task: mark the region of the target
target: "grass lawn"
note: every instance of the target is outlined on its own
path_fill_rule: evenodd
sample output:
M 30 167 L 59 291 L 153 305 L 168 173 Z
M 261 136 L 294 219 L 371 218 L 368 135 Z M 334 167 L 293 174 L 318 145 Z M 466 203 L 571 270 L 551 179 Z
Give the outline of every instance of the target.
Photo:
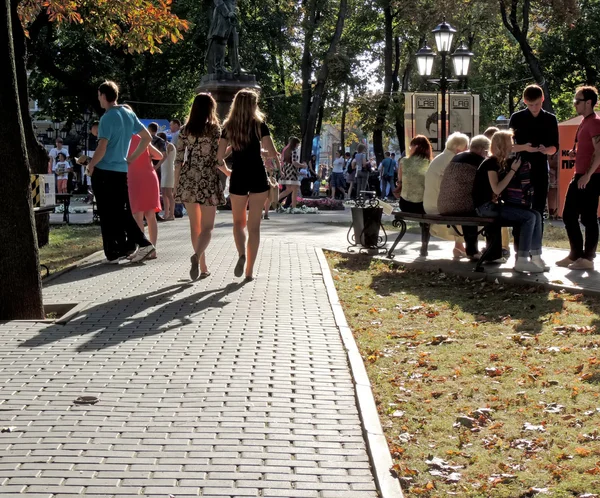
M 52 274 L 89 255 L 102 249 L 102 240 L 99 225 L 59 225 L 50 227 L 49 243 L 40 249 L 40 263 L 47 266 Z
M 534 496 L 575 497 L 600 490 L 600 364 L 599 299 L 540 289 L 475 282 L 441 273 L 410 270 L 363 256 L 327 254 L 342 305 L 364 360 L 372 384 L 380 416 L 394 460 L 393 472 L 398 476 L 408 496 L 443 497 L 498 497 L 513 498 Z

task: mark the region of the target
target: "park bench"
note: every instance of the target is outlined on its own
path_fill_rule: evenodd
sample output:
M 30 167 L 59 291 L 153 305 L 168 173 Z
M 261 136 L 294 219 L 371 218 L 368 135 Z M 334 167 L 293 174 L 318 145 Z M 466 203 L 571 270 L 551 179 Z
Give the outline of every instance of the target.
M 457 235 L 462 237 L 463 235 L 459 229 L 460 226 L 472 226 L 481 227 L 477 235 L 486 234 L 486 230 L 493 225 L 498 226 L 512 226 L 511 224 L 503 223 L 496 218 L 473 216 L 450 216 L 427 214 L 417 214 L 398 211 L 393 213 L 394 217 L 393 225 L 400 228 L 400 232 L 387 254 L 388 258 L 393 258 L 393 254 L 394 250 L 406 233 L 407 227 L 406 221 L 413 221 L 421 224 L 421 243 L 420 256 L 428 256 L 428 246 L 430 238 L 430 225 L 435 224 L 440 224 L 453 228 Z M 492 244 L 483 252 L 476 266 L 475 271 L 480 272 L 484 271 L 482 266 L 490 249 Z
M 56 193 L 56 199 L 57 203 L 63 204 L 63 223 L 69 224 L 70 219 L 69 215 L 69 211 L 72 194 L 66 193 Z

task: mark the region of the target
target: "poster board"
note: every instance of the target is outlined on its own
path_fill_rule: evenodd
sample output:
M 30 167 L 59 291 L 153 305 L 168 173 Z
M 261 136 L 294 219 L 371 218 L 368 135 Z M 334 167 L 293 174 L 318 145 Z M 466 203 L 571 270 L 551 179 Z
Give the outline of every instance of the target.
M 405 141 L 407 145 L 415 135 L 423 135 L 427 137 L 432 145 L 434 152 L 442 152 L 445 145 L 441 143 L 441 93 L 413 92 L 406 92 L 405 97 Z M 454 132 L 462 132 L 471 137 L 479 133 L 479 95 L 464 93 L 446 93 L 447 136 Z

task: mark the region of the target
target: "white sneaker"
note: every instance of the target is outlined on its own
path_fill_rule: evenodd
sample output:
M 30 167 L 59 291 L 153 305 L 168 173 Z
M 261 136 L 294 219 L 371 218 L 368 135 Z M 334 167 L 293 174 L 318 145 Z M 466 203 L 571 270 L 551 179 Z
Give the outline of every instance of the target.
M 515 271 L 523 273 L 543 273 L 544 269 L 533 262 L 529 261 L 524 258 L 519 258 L 516 263 L 514 269 Z
M 107 264 L 118 265 L 123 260 L 127 258 L 123 256 L 122 256 L 115 259 L 111 260 L 106 259 L 105 262 Z
M 130 262 L 135 263 L 143 261 L 156 252 L 155 247 L 151 244 L 140 248 L 129 258 Z
M 531 261 L 538 266 L 542 268 L 544 272 L 546 272 L 550 270 L 550 269 L 549 265 L 547 265 L 540 255 L 535 255 L 531 257 Z

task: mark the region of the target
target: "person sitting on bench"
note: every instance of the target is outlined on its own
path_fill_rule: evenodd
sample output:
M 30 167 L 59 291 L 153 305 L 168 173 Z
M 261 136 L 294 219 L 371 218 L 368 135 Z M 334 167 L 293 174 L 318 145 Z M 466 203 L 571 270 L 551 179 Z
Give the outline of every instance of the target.
M 477 169 L 482 162 L 487 158 L 490 145 L 490 140 L 481 134 L 472 139 L 468 151 L 455 155 L 444 171 L 440 185 L 440 189 L 437 204 L 439 214 L 446 216 L 458 215 L 469 216 L 475 216 L 475 207 L 472 197 L 473 186 Z M 478 228 L 473 226 L 462 226 L 466 247 L 466 255 L 472 261 L 478 261 L 481 256 L 477 248 Z
M 521 167 L 530 168 L 529 163 L 521 161 L 520 157 L 514 159 L 510 157 L 512 146 L 512 131 L 499 131 L 493 135 L 491 146 L 492 155 L 481 164 L 477 171 L 473 191 L 473 198 L 478 215 L 485 217 L 497 217 L 504 221 L 513 222 L 518 226 L 519 236 L 519 245 L 514 270 L 523 273 L 539 273 L 550 270 L 541 257 L 542 247 L 542 219 L 539 212 L 528 207 L 527 203 L 522 202 L 525 192 L 522 187 L 526 176 L 518 172 Z M 500 242 L 499 231 L 495 235 L 495 240 Z M 511 181 L 518 175 L 515 183 Z
M 400 209 L 405 212 L 421 214 L 425 214 L 423 202 L 424 197 L 425 179 L 425 175 L 433 158 L 432 146 L 426 136 L 418 135 L 411 140 L 407 156 L 401 160 L 399 165 L 397 186 L 394 191 L 394 195 L 399 198 Z

